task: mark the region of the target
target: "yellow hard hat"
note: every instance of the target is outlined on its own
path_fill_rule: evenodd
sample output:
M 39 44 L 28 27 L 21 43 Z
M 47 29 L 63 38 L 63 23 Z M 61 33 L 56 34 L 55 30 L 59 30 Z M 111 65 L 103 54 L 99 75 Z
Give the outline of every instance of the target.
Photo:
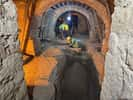
M 71 39 L 72 39 L 69 35 L 66 39 L 67 43 L 71 43 Z

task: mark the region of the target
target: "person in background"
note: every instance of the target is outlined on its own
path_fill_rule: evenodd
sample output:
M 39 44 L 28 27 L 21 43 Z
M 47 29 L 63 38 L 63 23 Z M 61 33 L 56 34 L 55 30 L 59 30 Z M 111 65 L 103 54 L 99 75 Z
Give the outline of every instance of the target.
M 65 22 L 63 22 L 60 26 L 59 24 L 59 29 L 62 36 L 62 39 L 64 39 L 68 36 L 69 32 L 69 25 Z
M 59 27 L 63 22 L 63 18 L 62 17 L 58 19 L 56 25 L 55 29 L 56 35 L 56 37 L 60 38 L 61 36 L 60 30 Z
M 69 45 L 71 48 L 82 48 L 80 49 L 84 51 L 85 49 L 86 51 L 86 48 L 84 44 L 82 43 L 81 42 L 81 41 L 75 38 L 73 38 L 69 36 L 66 38 L 66 41 Z

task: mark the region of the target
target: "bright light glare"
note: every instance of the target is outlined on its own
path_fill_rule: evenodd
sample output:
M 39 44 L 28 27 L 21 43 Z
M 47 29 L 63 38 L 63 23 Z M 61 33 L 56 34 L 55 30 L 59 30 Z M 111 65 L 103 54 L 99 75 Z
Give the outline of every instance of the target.
M 71 16 L 68 16 L 67 19 L 69 22 L 71 20 Z

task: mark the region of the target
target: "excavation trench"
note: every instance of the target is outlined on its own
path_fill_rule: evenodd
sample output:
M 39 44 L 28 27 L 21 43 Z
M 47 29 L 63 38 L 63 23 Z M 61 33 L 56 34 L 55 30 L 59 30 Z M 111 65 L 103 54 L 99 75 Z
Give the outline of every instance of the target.
M 49 77 L 49 82 L 54 85 L 55 89 L 55 93 L 54 98 L 56 100 L 99 100 L 100 88 L 99 82 L 98 79 L 98 74 L 95 66 L 91 58 L 88 54 L 84 53 L 85 52 L 78 54 L 80 53 L 77 53 L 65 50 L 64 53 L 64 55 L 58 56 L 56 57 L 58 61 L 58 63 L 57 65 L 51 74 L 50 79 Z
M 38 58 L 40 59 L 44 59 L 44 61 L 42 60 L 40 61 L 36 59 L 33 61 L 35 65 L 36 66 L 32 66 L 32 68 L 34 71 L 33 75 L 32 76 L 31 75 L 32 79 L 27 77 L 27 84 L 29 84 L 28 88 L 30 99 L 31 100 L 76 100 L 99 100 L 100 90 L 99 80 L 98 73 L 92 59 L 87 53 L 83 52 L 78 53 L 74 51 L 66 50 L 67 49 L 63 50 L 53 48 L 53 49 L 47 51 L 47 50 L 43 53 L 42 58 Z M 50 65 L 54 63 L 53 60 L 48 59 L 50 60 L 45 59 L 49 56 L 55 58 L 57 62 L 53 67 L 49 66 Z M 26 76 L 28 76 L 29 73 L 30 75 L 30 72 L 28 70 L 24 72 L 26 72 Z M 38 65 L 36 65 L 34 61 L 37 61 Z M 48 66 L 45 64 L 47 64 L 46 61 L 48 61 Z M 32 81 L 33 79 L 33 83 L 32 85 Z M 44 84 L 48 82 L 48 84 Z M 56 51 L 60 50 L 59 52 Z M 39 77 L 38 78 L 38 79 L 35 78 Z M 37 75 L 38 73 L 38 77 Z M 41 80 L 40 78 L 41 76 Z M 28 81 L 29 79 L 29 83 Z

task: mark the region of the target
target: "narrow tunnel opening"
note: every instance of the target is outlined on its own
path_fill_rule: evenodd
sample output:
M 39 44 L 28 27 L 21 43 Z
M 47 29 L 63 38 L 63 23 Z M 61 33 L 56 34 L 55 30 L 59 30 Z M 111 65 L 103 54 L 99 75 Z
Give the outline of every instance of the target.
M 80 39 L 84 39 L 85 41 L 85 37 L 87 40 L 89 37 L 89 23 L 86 17 L 83 15 L 77 12 L 73 11 L 68 11 L 64 13 L 57 19 L 55 29 L 56 36 L 59 40 L 61 37 L 60 28 L 59 30 L 60 25 L 64 22 L 69 26 L 69 30 L 67 36 L 69 36 Z

